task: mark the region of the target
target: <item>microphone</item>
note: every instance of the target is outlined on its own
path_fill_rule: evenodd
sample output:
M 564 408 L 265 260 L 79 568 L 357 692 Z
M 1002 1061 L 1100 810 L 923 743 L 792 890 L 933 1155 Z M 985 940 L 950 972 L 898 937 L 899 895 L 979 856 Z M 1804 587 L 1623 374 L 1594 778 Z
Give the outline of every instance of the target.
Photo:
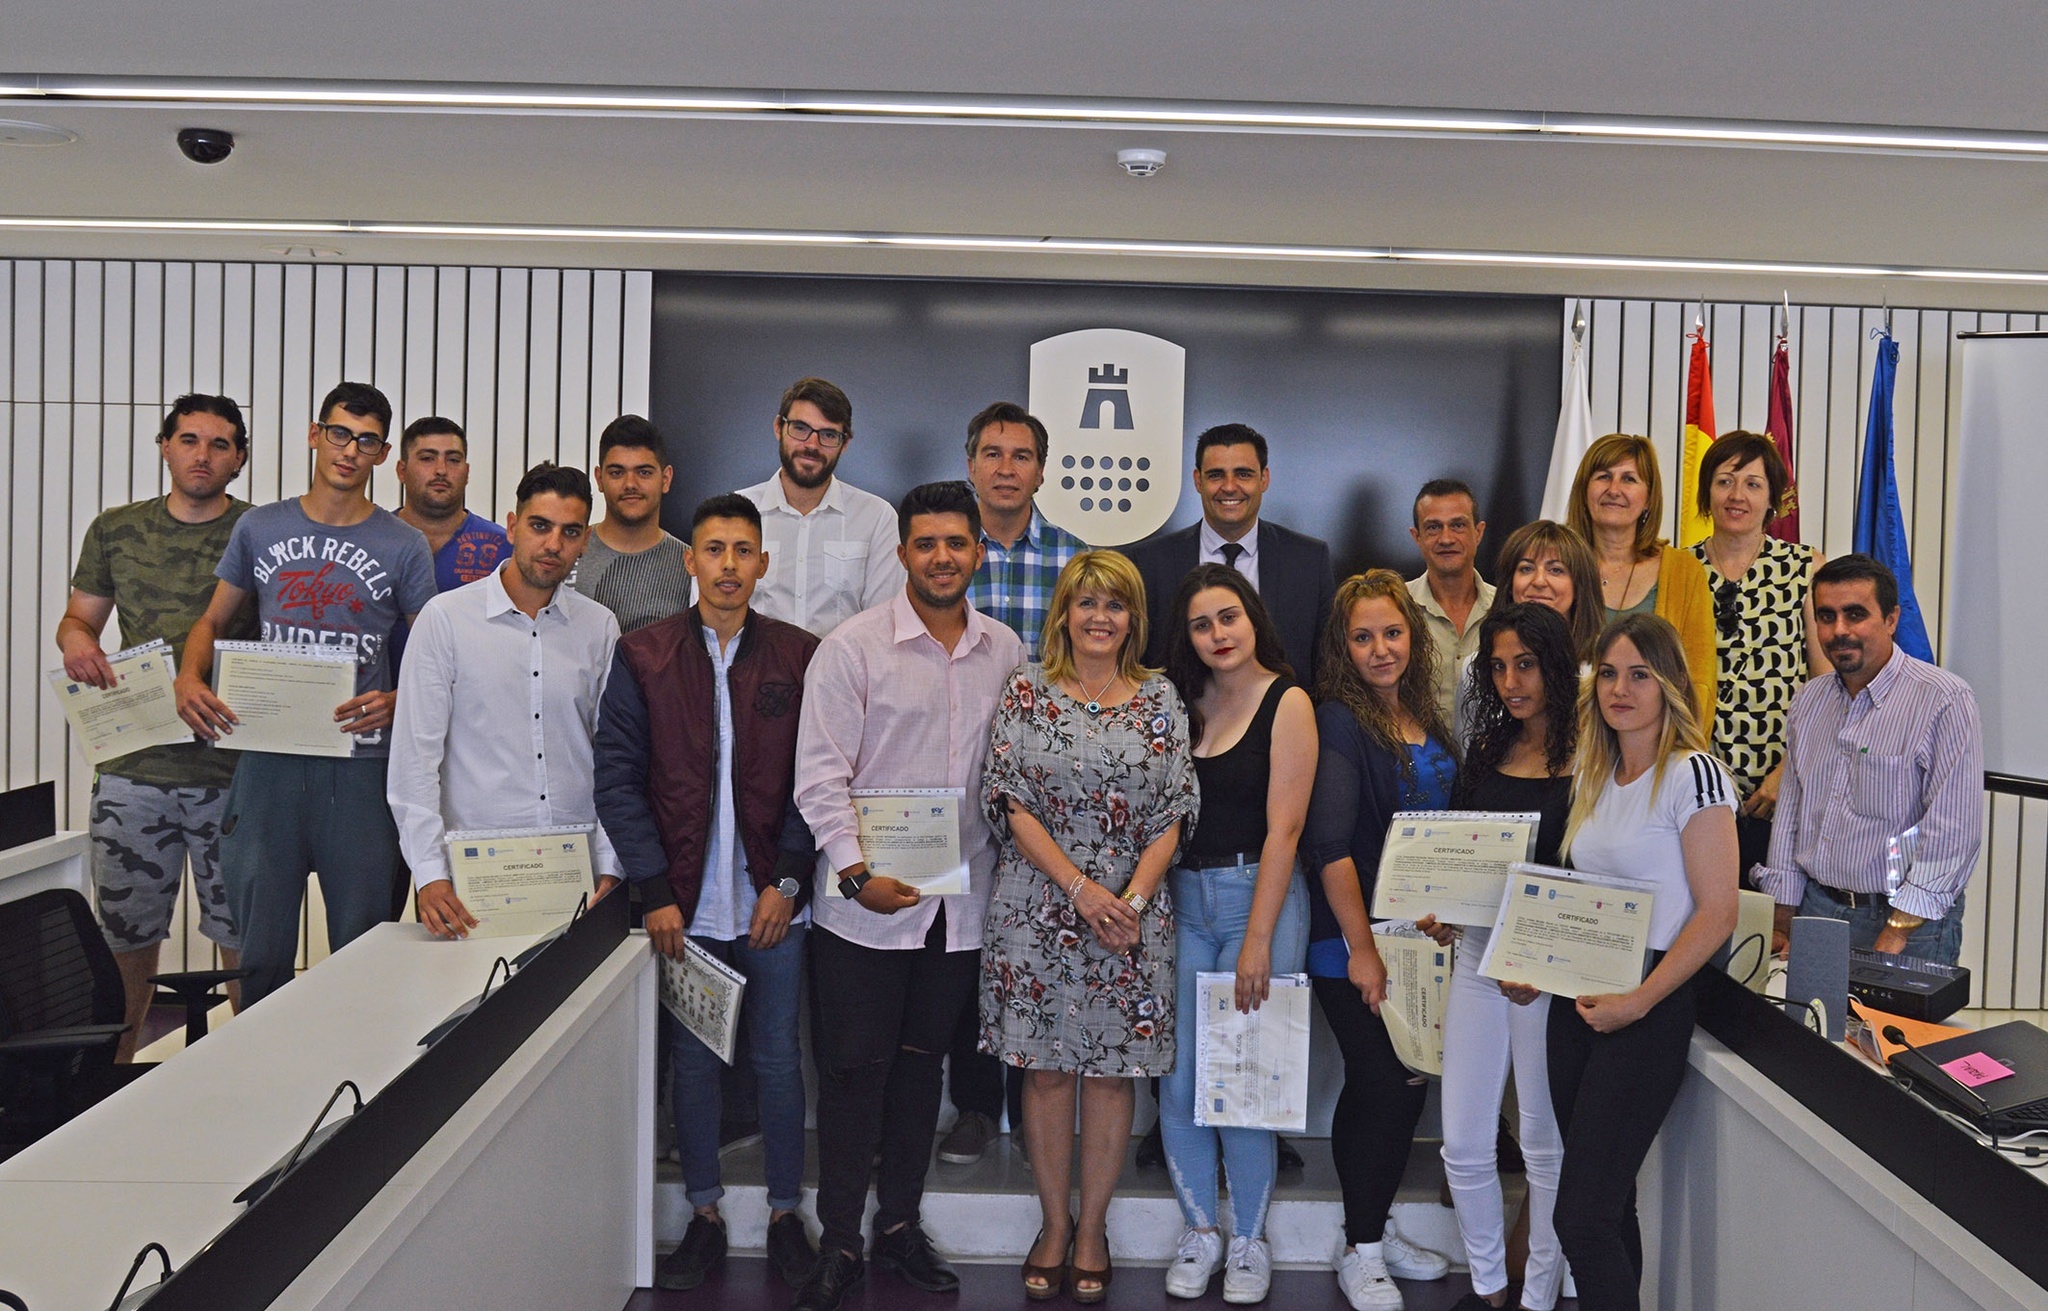
M 1886 1025 L 1882 1031 L 1882 1036 L 1886 1041 L 1905 1048 L 1924 1059 L 1928 1065 L 1961 1090 L 1979 1106 L 1988 1120 L 1992 1113 L 1989 1104 L 1979 1093 L 1950 1074 L 1921 1048 L 1909 1041 L 1897 1025 Z

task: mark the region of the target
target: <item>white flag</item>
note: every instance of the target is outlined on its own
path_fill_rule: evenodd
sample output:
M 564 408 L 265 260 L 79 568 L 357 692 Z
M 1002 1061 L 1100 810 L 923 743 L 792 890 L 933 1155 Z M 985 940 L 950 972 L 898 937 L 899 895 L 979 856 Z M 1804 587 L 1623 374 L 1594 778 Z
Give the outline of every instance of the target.
M 1562 523 L 1567 522 L 1571 489 L 1581 460 L 1594 441 L 1590 404 L 1590 397 L 1583 345 L 1574 343 L 1570 373 L 1566 381 L 1546 485 L 1541 505 L 1541 517 Z

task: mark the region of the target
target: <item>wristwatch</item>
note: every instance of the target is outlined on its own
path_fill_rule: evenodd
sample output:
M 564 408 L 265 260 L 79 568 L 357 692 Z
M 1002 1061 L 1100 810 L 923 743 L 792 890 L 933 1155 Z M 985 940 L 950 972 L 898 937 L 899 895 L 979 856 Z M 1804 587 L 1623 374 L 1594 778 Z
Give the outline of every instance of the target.
M 796 899 L 800 891 L 800 885 L 794 877 L 783 877 L 771 885 L 785 898 L 792 901 Z
M 1886 925 L 1888 929 L 1910 933 L 1926 923 L 1924 918 L 1893 907 L 1886 921 Z
M 864 868 L 858 874 L 838 880 L 838 888 L 843 898 L 850 900 L 856 899 L 871 877 L 871 873 Z

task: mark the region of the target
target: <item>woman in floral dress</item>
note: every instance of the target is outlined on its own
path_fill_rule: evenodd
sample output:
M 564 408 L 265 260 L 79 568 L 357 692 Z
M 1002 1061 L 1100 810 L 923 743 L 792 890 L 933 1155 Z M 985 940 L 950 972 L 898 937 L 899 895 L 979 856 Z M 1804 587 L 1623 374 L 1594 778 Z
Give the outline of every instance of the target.
M 1026 1072 L 1023 1098 L 1027 1149 L 1041 1199 L 1044 1225 L 1023 1266 L 1026 1296 L 1043 1301 L 1066 1289 L 1078 1303 L 1101 1301 L 1111 1277 L 1105 1215 L 1130 1137 L 1136 1078 L 1164 1074 L 1174 1064 L 1174 925 L 1163 882 L 1199 807 L 1185 712 L 1171 683 L 1138 663 L 1146 644 L 1144 587 L 1136 568 L 1118 552 L 1092 550 L 1076 556 L 1061 573 L 1051 600 L 1041 660 L 1013 672 L 993 725 L 983 795 L 1002 846 L 983 937 L 982 1047 Z M 1070 1210 L 1076 1097 L 1082 1126 L 1079 1219 Z

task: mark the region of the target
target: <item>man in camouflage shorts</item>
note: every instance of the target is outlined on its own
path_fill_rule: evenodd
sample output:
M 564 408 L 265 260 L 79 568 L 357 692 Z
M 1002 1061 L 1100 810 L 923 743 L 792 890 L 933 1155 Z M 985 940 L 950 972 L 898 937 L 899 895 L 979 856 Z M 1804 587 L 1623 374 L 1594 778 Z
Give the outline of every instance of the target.
M 234 524 L 250 506 L 225 492 L 248 458 L 247 429 L 237 402 L 223 396 L 187 395 L 174 402 L 156 438 L 171 489 L 165 495 L 109 509 L 93 520 L 81 544 L 67 609 L 54 634 L 69 677 L 104 688 L 113 678 L 100 637 L 117 609 L 122 643 L 129 648 L 162 638 L 181 662 L 186 637 L 214 594 L 214 572 Z M 238 967 L 239 943 L 219 872 L 220 829 L 237 753 L 195 742 L 141 750 L 104 762 L 95 781 L 90 812 L 91 862 L 101 921 L 122 974 L 128 1023 L 116 1059 L 130 1061 L 152 995 L 149 977 L 157 972 L 188 858 L 193 871 L 202 933 L 220 948 L 225 968 Z M 237 617 L 237 638 L 256 635 L 253 607 Z

